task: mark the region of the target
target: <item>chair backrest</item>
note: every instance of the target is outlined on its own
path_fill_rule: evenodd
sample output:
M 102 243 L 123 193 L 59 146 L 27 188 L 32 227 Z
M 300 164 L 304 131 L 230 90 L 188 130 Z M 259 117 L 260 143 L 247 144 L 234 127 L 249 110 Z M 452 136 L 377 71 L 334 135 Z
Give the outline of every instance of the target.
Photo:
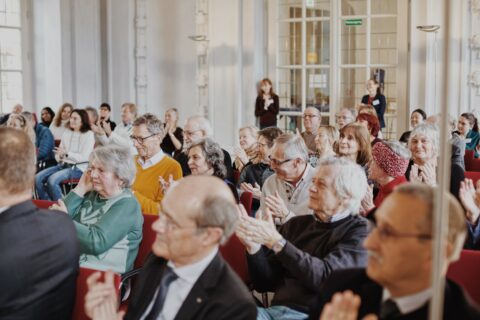
M 33 204 L 37 206 L 38 208 L 43 209 L 47 209 L 52 205 L 56 203 L 54 201 L 44 200 L 32 200 Z
M 223 258 L 244 282 L 244 283 L 248 284 L 249 282 L 248 267 L 246 259 L 245 248 L 235 234 L 233 234 L 227 243 L 220 247 L 220 252 Z
M 478 304 L 480 304 L 480 277 L 478 277 L 478 272 L 480 269 L 480 251 L 466 250 L 462 250 L 460 259 L 456 262 L 450 265 L 446 277 L 462 286 L 471 298 Z
M 465 171 L 465 177 L 473 180 L 473 183 L 476 184 L 476 183 L 480 178 L 480 172 L 470 171 Z
M 152 224 L 158 219 L 158 215 L 143 214 L 144 221 L 143 226 L 143 233 L 142 240 L 140 244 L 137 256 L 134 264 L 134 268 L 138 268 L 142 266 L 145 260 L 149 254 L 152 250 L 152 245 L 154 242 L 156 237 L 156 233 L 152 229 Z
M 469 167 L 468 171 L 480 172 L 480 159 L 473 158 L 470 163 L 470 169 Z
M 474 151 L 472 150 L 465 150 L 464 160 L 465 164 L 465 169 L 466 171 L 470 171 L 471 169 L 471 165 L 474 158 Z
M 253 195 L 251 192 L 245 191 L 241 194 L 240 198 L 240 202 L 245 208 L 248 214 L 251 215 L 252 207 Z
M 87 268 L 80 267 L 79 274 L 77 278 L 77 285 L 75 303 L 74 311 L 72 316 L 72 320 L 86 320 L 90 319 L 85 313 L 84 308 L 85 300 L 85 296 L 88 291 L 88 287 L 86 282 L 88 277 L 95 272 L 99 271 Z M 114 278 L 115 288 L 117 292 L 117 296 L 119 294 L 120 280 L 121 279 L 119 274 L 115 274 Z M 101 281 L 103 281 L 104 273 L 103 271 L 102 274 Z

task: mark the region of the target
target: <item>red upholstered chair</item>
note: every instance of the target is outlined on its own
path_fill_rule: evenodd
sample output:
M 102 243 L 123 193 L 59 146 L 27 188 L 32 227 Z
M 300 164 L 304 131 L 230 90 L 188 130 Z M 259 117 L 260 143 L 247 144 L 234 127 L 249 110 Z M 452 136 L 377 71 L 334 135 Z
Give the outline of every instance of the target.
M 476 159 L 474 157 L 471 161 L 470 165 L 470 169 L 467 171 L 471 171 L 480 172 L 480 159 Z
M 156 233 L 152 229 L 152 224 L 158 219 L 158 215 L 143 214 L 144 221 L 143 225 L 142 236 L 142 240 L 140 244 L 139 249 L 134 265 L 134 269 L 141 267 L 149 254 L 152 250 L 152 245 L 154 242 L 156 237 Z
M 470 171 L 465 171 L 465 178 L 467 178 L 472 179 L 474 184 L 480 179 L 480 172 Z
M 249 281 L 248 268 L 246 257 L 245 249 L 243 245 L 234 233 L 227 243 L 220 247 L 220 252 L 225 260 L 230 266 L 244 282 L 248 285 Z
M 472 162 L 474 159 L 474 151 L 472 150 L 465 150 L 464 160 L 465 164 L 465 170 L 467 171 L 471 171 L 471 168 Z
M 240 202 L 245 208 L 246 212 L 251 216 L 253 198 L 253 194 L 251 192 L 245 191 L 241 194 L 240 198 Z
M 85 313 L 84 308 L 85 300 L 85 296 L 88 291 L 87 283 L 86 282 L 88 277 L 92 274 L 98 270 L 96 270 L 80 267 L 79 274 L 77 280 L 77 285 L 75 305 L 72 320 L 86 320 L 90 319 Z M 120 283 L 120 275 L 115 274 L 114 279 L 115 287 L 117 291 L 117 295 L 119 293 Z M 101 281 L 103 281 L 104 274 L 102 271 L 102 276 Z
M 233 170 L 233 181 L 234 179 L 233 183 L 236 185 L 237 185 L 240 175 L 240 171 L 236 170 Z
M 462 250 L 460 259 L 456 262 L 450 265 L 446 277 L 462 286 L 472 299 L 478 304 L 480 304 L 480 277 L 478 277 L 478 272 L 480 269 L 480 251 L 466 250 Z
M 33 204 L 37 206 L 38 208 L 43 209 L 47 209 L 52 205 L 56 203 L 54 201 L 44 200 L 32 200 Z

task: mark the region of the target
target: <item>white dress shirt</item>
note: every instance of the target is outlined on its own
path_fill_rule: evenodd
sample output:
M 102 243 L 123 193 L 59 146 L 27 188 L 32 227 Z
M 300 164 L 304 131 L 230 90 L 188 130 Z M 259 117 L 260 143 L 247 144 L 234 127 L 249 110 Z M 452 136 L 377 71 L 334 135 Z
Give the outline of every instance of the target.
M 174 271 L 178 278 L 172 282 L 168 288 L 162 311 L 157 318 L 157 320 L 171 320 L 175 318 L 183 303 L 198 279 L 217 254 L 218 250 L 218 247 L 202 259 L 192 264 L 180 267 L 176 267 L 170 260 L 167 264 Z M 158 293 L 158 288 L 152 300 L 140 320 L 144 320 L 152 308 Z
M 396 304 L 402 314 L 407 314 L 412 312 L 420 308 L 431 299 L 432 295 L 432 288 L 427 289 L 414 294 L 401 297 L 393 298 L 388 290 L 386 289 L 383 290 L 383 294 L 382 303 L 389 299 L 393 300 Z
M 150 158 L 145 161 L 144 161 L 139 156 L 137 160 L 141 167 L 145 170 L 157 164 L 163 159 L 165 155 L 163 151 L 161 149 L 159 152 Z
M 307 164 L 302 176 L 295 186 L 290 183 L 278 178 L 276 174 L 271 175 L 264 183 L 262 189 L 262 194 L 260 210 L 263 212 L 266 205 L 265 200 L 268 195 L 274 195 L 276 191 L 284 201 L 289 211 L 288 216 L 280 223 L 284 223 L 295 216 L 313 214 L 312 210 L 308 208 L 309 198 L 309 189 L 315 171 L 310 164 Z
M 100 135 L 95 133 L 96 140 L 102 145 L 114 144 L 120 146 L 125 147 L 130 149 L 133 155 L 137 155 L 137 151 L 130 137 L 132 133 L 133 129 L 132 124 L 126 124 L 121 121 L 115 128 L 107 138 L 107 134 Z

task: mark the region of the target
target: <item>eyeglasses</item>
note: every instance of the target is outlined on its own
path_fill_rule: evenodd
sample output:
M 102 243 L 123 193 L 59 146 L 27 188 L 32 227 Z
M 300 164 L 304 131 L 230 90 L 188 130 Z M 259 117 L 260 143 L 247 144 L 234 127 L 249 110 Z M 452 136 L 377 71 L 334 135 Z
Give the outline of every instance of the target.
M 200 129 L 197 130 L 189 131 L 184 130 L 183 132 L 184 136 L 191 136 L 195 134 L 197 132 L 202 130 Z
M 306 114 L 302 116 L 304 117 L 303 118 L 305 119 L 310 118 L 314 118 L 319 116 L 315 115 L 312 115 Z
M 422 234 L 421 234 L 399 233 L 387 227 L 378 227 L 376 224 L 371 221 L 369 221 L 369 228 L 370 232 L 374 232 L 375 231 L 377 232 L 380 239 L 381 240 L 386 240 L 390 238 L 414 238 L 426 240 L 432 240 L 432 235 Z
M 130 139 L 137 142 L 142 145 L 144 144 L 147 139 L 156 135 L 158 134 L 152 134 L 152 135 L 145 137 L 137 137 L 132 135 L 131 134 Z
M 291 159 L 279 160 L 275 159 L 270 156 L 268 156 L 269 161 L 270 159 L 271 164 L 276 165 L 274 166 L 279 166 L 283 165 L 283 164 L 293 160 L 295 159 Z

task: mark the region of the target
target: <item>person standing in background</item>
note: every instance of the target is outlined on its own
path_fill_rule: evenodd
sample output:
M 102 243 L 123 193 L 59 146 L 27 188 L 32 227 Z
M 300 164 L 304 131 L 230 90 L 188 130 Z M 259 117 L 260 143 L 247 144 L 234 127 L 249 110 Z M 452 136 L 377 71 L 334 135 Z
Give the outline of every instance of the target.
M 381 94 L 380 87 L 378 81 L 374 79 L 367 80 L 367 90 L 368 94 L 363 96 L 361 102 L 362 105 L 369 105 L 374 107 L 377 113 L 378 118 L 382 129 L 385 128 L 384 114 L 386 110 L 386 100 L 385 95 Z
M 265 77 L 260 83 L 259 88 L 258 95 L 256 99 L 255 108 L 255 116 L 259 117 L 260 125 L 260 129 L 273 126 L 277 126 L 277 119 L 276 117 L 279 112 L 279 100 L 278 96 L 274 93 L 271 80 Z

